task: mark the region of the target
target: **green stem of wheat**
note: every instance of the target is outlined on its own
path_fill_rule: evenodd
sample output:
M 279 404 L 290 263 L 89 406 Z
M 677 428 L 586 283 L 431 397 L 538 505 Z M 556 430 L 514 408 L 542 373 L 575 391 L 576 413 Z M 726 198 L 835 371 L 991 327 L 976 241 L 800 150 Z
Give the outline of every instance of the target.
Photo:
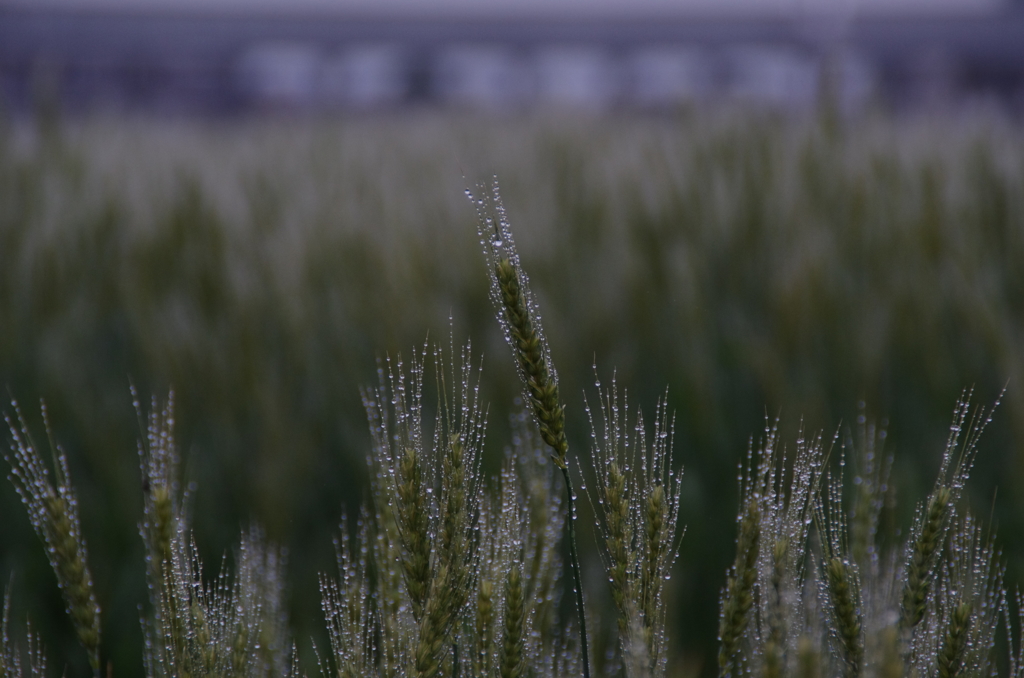
M 568 534 L 570 553 L 571 568 L 580 627 L 582 660 L 583 660 L 583 678 L 590 678 L 589 655 L 585 609 L 575 531 L 575 522 L 574 493 L 568 467 L 561 468 L 567 491 L 569 517 L 568 522 Z

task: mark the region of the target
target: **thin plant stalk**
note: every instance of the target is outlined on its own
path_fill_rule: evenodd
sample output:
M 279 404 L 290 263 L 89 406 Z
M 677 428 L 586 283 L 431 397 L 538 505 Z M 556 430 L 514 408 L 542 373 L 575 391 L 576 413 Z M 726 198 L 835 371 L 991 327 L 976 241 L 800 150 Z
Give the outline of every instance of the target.
M 567 522 L 571 567 L 581 634 L 581 649 L 583 661 L 583 678 L 589 678 L 590 674 L 589 664 L 588 643 L 583 592 L 580 573 L 579 559 L 575 535 L 575 521 L 574 492 L 568 468 L 563 466 L 561 469 L 567 492 L 568 517 Z

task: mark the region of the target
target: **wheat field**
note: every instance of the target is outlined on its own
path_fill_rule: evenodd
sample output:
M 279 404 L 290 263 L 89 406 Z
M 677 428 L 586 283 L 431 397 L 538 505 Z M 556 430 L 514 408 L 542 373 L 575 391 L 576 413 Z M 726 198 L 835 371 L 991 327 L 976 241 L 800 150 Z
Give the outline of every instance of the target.
M 589 637 L 595 673 L 616 664 L 617 636 L 639 632 L 615 609 L 630 585 L 623 569 L 607 571 L 610 523 L 595 489 L 615 485 L 587 460 L 602 453 L 586 413 L 610 396 L 593 382 L 617 383 L 653 424 L 663 411 L 675 417 L 671 468 L 678 483 L 679 552 L 664 589 L 665 669 L 674 675 L 717 672 L 726 638 L 757 649 L 756 672 L 770 669 L 770 635 L 720 625 L 719 598 L 747 579 L 769 590 L 771 563 L 766 550 L 735 556 L 755 481 L 735 481 L 750 448 L 774 459 L 763 438 L 779 418 L 778 446 L 792 456 L 819 433 L 831 460 L 871 422 L 882 428 L 899 500 L 890 512 L 904 539 L 914 532 L 915 507 L 934 498 L 953 408 L 967 387 L 984 406 L 1005 395 L 983 439 L 959 504 L 996 527 L 1010 591 L 1024 575 L 1021 445 L 1024 440 L 1024 404 L 1019 393 L 1024 295 L 1024 136 L 1014 123 L 978 114 L 938 119 L 789 119 L 758 112 L 720 111 L 659 118 L 462 118 L 424 113 L 383 119 L 214 121 L 88 120 L 49 126 L 7 121 L 0 137 L 0 378 L 22 407 L 26 428 L 45 441 L 36 401 L 43 397 L 54 436 L 66 453 L 103 629 L 102 660 L 127 677 L 145 672 L 140 610 L 156 576 L 145 564 L 155 538 L 138 539 L 147 511 L 136 441 L 145 434 L 129 388 L 138 392 L 145 421 L 150 397 L 175 392 L 175 429 L 195 546 L 212 577 L 244 529 L 248 544 L 280 544 L 288 626 L 308 675 L 318 671 L 310 638 L 323 654 L 337 641 L 321 612 L 320 574 L 337 576 L 333 542 L 344 512 L 352 533 L 361 508 L 374 496 L 372 450 L 361 394 L 378 384 L 378 363 L 430 342 L 472 342 L 489 423 L 476 457 L 482 486 L 501 475 L 506 450 L 521 440 L 522 379 L 495 319 L 474 207 L 463 192 L 496 175 L 557 373 L 567 441 L 578 464 L 581 580 L 592 612 Z M 91 662 L 13 485 L 0 489 L 0 575 L 12 582 L 12 629 L 30 618 L 50 657 L 50 671 L 85 676 Z M 835 587 L 845 572 L 825 562 L 822 617 L 838 625 Z M 873 613 L 874 642 L 885 650 L 884 615 Z M 562 621 L 573 618 L 572 595 L 563 594 L 556 607 Z M 765 503 L 757 512 L 766 520 L 781 509 Z M 968 540 L 975 527 L 961 523 L 957 539 Z M 772 616 L 758 601 L 745 614 Z

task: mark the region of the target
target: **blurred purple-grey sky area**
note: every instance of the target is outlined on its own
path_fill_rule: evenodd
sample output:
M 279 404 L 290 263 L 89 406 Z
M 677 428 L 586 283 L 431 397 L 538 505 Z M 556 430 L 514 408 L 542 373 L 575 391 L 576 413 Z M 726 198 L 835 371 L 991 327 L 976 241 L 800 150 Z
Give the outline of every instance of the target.
M 1024 110 L 1024 3 L 1020 0 L 591 0 L 522 0 L 513 4 L 479 0 L 49 0 L 8 0 L 0 3 L 0 99 L 9 110 L 28 112 L 47 82 L 68 112 L 125 111 L 162 114 L 217 115 L 256 111 L 372 111 L 419 106 L 510 112 L 546 107 L 596 110 L 673 110 L 683 106 L 739 103 L 802 111 L 818 105 L 826 93 L 844 110 L 855 112 L 879 104 L 892 109 L 983 104 L 1016 112 Z
M 1010 0 L 629 0 L 519 0 L 515 2 L 497 2 L 490 0 L 290 0 L 7 0 L 10 7 L 143 12 L 182 12 L 248 14 L 259 13 L 296 14 L 307 13 L 368 16 L 469 17 L 575 17 L 579 18 L 661 16 L 665 17 L 694 16 L 735 17 L 821 15 L 888 15 L 913 13 L 919 15 L 988 13 L 1000 10 Z

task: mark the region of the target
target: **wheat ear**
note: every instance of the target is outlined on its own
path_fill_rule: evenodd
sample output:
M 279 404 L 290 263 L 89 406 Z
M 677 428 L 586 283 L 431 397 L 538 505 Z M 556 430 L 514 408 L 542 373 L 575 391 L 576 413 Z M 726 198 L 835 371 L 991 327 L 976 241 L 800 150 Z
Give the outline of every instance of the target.
M 402 564 L 405 577 L 406 588 L 412 603 L 414 617 L 418 622 L 423 616 L 429 591 L 431 577 L 430 560 L 429 516 L 419 454 L 415 447 L 411 446 L 406 449 L 399 463 L 399 482 L 397 486 L 398 504 L 397 516 L 399 521 L 401 537 L 405 552 Z
M 670 528 L 671 514 L 666 495 L 665 485 L 659 483 L 650 488 L 646 501 L 645 520 L 646 539 L 640 597 L 643 625 L 644 642 L 652 675 L 661 660 L 656 635 L 661 632 L 659 615 L 664 613 L 660 607 L 661 591 L 666 573 L 666 555 L 673 546 L 670 542 Z
M 961 602 L 952 610 L 937 659 L 938 671 L 938 678 L 955 678 L 960 674 L 963 667 L 963 657 L 966 649 L 972 609 L 969 602 Z
M 575 531 L 575 496 L 567 460 L 567 443 L 564 431 L 564 410 L 559 403 L 557 383 L 547 365 L 546 351 L 542 350 L 541 335 L 535 331 L 519 281 L 518 272 L 506 258 L 497 264 L 496 271 L 509 325 L 512 329 L 513 346 L 533 404 L 533 411 L 544 440 L 554 451 L 552 459 L 561 472 L 566 487 L 570 557 L 579 623 L 584 678 L 590 678 L 589 655 L 585 609 Z
M 148 660 L 154 668 L 165 667 L 167 653 L 179 653 L 186 646 L 185 631 L 178 598 L 173 593 L 173 557 L 172 543 L 179 530 L 184 528 L 184 517 L 180 508 L 178 470 L 180 463 L 174 437 L 174 395 L 171 391 L 162 409 L 154 396 L 152 400 L 149 415 L 144 415 L 141 402 L 133 385 L 131 391 L 134 406 L 144 435 L 138 442 L 143 491 L 143 521 L 140 529 L 147 552 L 150 597 L 153 609 L 150 632 L 151 636 L 146 652 L 151 655 Z
M 632 602 L 632 595 L 628 573 L 630 562 L 630 547 L 632 543 L 626 479 L 617 462 L 613 460 L 608 466 L 607 482 L 603 488 L 605 511 L 608 532 L 606 542 L 610 562 L 608 571 L 613 600 L 619 613 L 617 621 L 621 637 L 626 639 L 634 610 L 629 609 Z
M 543 440 L 554 450 L 553 458 L 557 466 L 563 469 L 567 467 L 566 457 L 568 446 L 564 430 L 565 417 L 564 410 L 560 404 L 557 381 L 553 378 L 542 337 L 536 330 L 521 283 L 519 272 L 510 259 L 505 258 L 496 264 L 495 271 L 502 297 L 502 303 L 511 334 L 511 340 Z
M 42 415 L 55 460 L 56 485 L 51 482 L 49 470 L 39 455 L 17 403 L 12 402 L 18 425 L 5 413 L 5 418 L 12 438 L 11 455 L 5 457 L 11 468 L 10 478 L 28 511 L 33 527 L 44 543 L 79 641 L 87 653 L 95 677 L 100 675 L 100 609 L 96 600 L 87 561 L 86 545 L 81 532 L 75 494 L 69 480 L 67 459 L 53 441 L 45 404 L 41 405 Z
M 374 632 L 370 602 L 370 593 L 368 549 L 370 538 L 368 526 L 368 516 L 364 515 L 359 522 L 357 542 L 358 549 L 350 547 L 347 519 L 343 516 L 341 526 L 341 536 L 335 540 L 336 557 L 341 580 L 336 582 L 321 576 L 322 607 L 336 664 L 336 678 L 358 678 L 366 674 L 373 668 Z
M 520 678 L 523 674 L 525 655 L 525 591 L 523 586 L 521 569 L 517 564 L 513 564 L 508 573 L 505 585 L 505 603 L 503 633 L 499 664 L 501 678 Z
M 476 660 L 477 669 L 481 675 L 491 675 L 495 613 L 494 612 L 493 584 L 490 579 L 482 576 L 479 580 L 478 585 L 476 613 L 477 637 Z
M 164 406 L 160 408 L 157 399 L 153 399 L 144 429 L 145 436 L 138 443 L 144 495 L 144 522 L 142 528 L 143 537 L 150 555 L 151 586 L 161 587 L 171 560 L 171 540 L 177 528 L 177 495 L 179 458 L 174 439 L 174 395 L 171 391 Z M 140 421 L 140 428 L 143 423 L 142 406 L 133 385 L 131 392 L 135 409 Z
M 901 626 L 907 630 L 911 630 L 920 622 L 924 615 L 936 557 L 942 543 L 947 516 L 952 498 L 951 489 L 941 486 L 934 491 L 927 504 L 922 525 L 913 545 L 907 566 L 906 583 L 903 592 L 901 612 Z
M 437 549 L 437 564 L 432 573 L 424 614 L 419 624 L 420 635 L 415 657 L 416 674 L 422 678 L 432 678 L 440 672 L 445 641 L 468 597 L 468 589 L 472 584 L 466 559 L 467 547 L 465 535 L 468 518 L 466 514 L 466 474 L 464 454 L 466 450 L 458 435 L 451 434 L 443 463 L 442 488 L 445 498 Z
M 761 525 L 759 505 L 755 499 L 749 499 L 740 519 L 736 558 L 723 595 L 719 632 L 720 649 L 718 658 L 719 674 L 724 678 L 739 674 L 739 644 L 748 623 L 748 613 L 753 602 L 753 591 L 757 576 L 756 566 L 758 554 Z
M 772 548 L 772 569 L 767 596 L 767 620 L 768 632 L 764 647 L 764 678 L 782 678 L 784 666 L 785 616 L 782 606 L 782 591 L 786 565 L 789 554 L 789 539 L 783 536 L 776 539 Z
M 490 271 L 492 299 L 499 310 L 499 319 L 513 352 L 521 379 L 543 439 L 552 449 L 552 460 L 562 473 L 567 495 L 567 519 L 570 560 L 580 632 L 583 678 L 590 678 L 589 650 L 585 608 L 575 530 L 575 496 L 567 459 L 568 445 L 565 433 L 565 413 L 559 397 L 557 378 L 550 361 L 549 353 L 529 291 L 526 277 L 521 268 L 506 215 L 495 182 L 492 192 L 492 203 L 498 217 L 497 222 L 480 212 L 479 229 Z M 475 202 L 481 207 L 483 200 Z
M 833 613 L 832 618 L 835 625 L 834 631 L 837 637 L 845 667 L 844 674 L 845 678 L 856 678 L 860 674 L 864 653 L 862 634 L 862 624 L 858 601 L 859 597 L 857 581 L 853 566 L 838 556 L 833 556 L 825 563 L 826 584 Z

